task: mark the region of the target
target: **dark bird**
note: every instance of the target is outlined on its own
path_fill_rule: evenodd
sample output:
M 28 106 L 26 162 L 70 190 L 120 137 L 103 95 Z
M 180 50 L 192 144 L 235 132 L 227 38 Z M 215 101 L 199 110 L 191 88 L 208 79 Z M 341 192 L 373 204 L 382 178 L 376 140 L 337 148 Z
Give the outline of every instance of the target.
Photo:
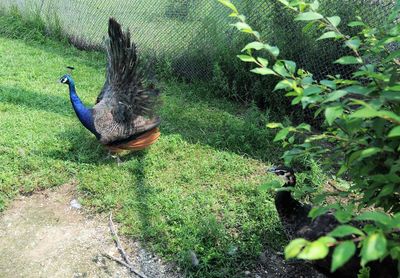
M 109 22 L 108 33 L 109 37 L 106 42 L 106 46 L 108 59 L 105 84 L 97 98 L 96 104 L 91 108 L 86 108 L 76 93 L 75 84 L 70 74 L 67 74 L 60 78 L 60 82 L 68 85 L 71 103 L 78 118 L 85 128 L 95 135 L 100 142 L 113 153 L 117 153 L 126 150 L 141 150 L 151 145 L 159 138 L 160 134 L 158 127 L 160 123 L 160 118 L 155 115 L 155 111 L 158 106 L 159 100 L 159 91 L 152 86 L 144 87 L 142 84 L 142 77 L 138 68 L 138 58 L 135 44 L 131 41 L 129 31 L 123 32 L 120 24 L 114 19 L 110 17 Z M 73 67 L 67 67 L 72 71 Z
M 289 239 L 302 238 L 311 241 L 317 240 L 320 237 L 324 236 L 340 225 L 331 211 L 319 216 L 312 220 L 308 215 L 312 207 L 309 205 L 303 204 L 293 198 L 290 190 L 278 191 L 275 196 L 275 204 L 279 217 L 284 228 L 285 232 Z M 329 277 L 347 277 L 356 278 L 360 268 L 360 258 L 358 253 L 344 265 L 333 273 L 330 272 L 330 263 L 332 259 L 332 249 L 326 259 L 313 261 L 312 264 L 316 269 Z M 389 278 L 397 278 L 398 274 L 396 262 L 387 257 L 382 262 L 374 261 L 367 264 L 370 269 L 370 277 Z M 284 187 L 296 187 L 296 178 L 293 169 L 286 167 L 273 167 L 267 171 L 274 173 L 285 181 Z M 360 228 L 366 223 L 352 222 L 351 224 Z

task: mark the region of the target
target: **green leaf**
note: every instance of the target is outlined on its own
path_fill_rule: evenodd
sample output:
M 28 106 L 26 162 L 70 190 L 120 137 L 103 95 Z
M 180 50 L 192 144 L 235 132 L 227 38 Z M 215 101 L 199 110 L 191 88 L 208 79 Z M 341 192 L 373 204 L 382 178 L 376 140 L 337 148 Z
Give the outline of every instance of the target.
M 272 189 L 280 188 L 281 186 L 281 185 L 278 181 L 274 180 L 275 181 L 272 181 L 268 183 L 263 184 L 257 188 L 261 191 L 268 191 Z
M 286 259 L 295 258 L 300 252 L 303 248 L 305 246 L 309 243 L 307 240 L 300 238 L 293 240 L 285 247 L 284 251 L 285 257 Z
M 364 107 L 360 109 L 357 110 L 350 115 L 351 118 L 371 118 L 376 117 L 379 115 L 378 111 L 369 106 L 368 107 Z
M 331 272 L 334 272 L 339 268 L 349 261 L 350 258 L 355 254 L 356 248 L 354 242 L 350 241 L 345 241 L 341 243 L 334 249 L 334 251 L 332 257 Z
M 330 246 L 331 246 L 337 242 L 336 239 L 330 236 L 323 236 L 319 238 L 318 239 L 317 241 L 322 243 L 329 247 Z
M 329 208 L 323 207 L 313 207 L 310 211 L 308 215 L 310 217 L 313 219 L 314 219 L 319 216 L 324 214 L 329 211 Z
M 338 33 L 333 31 L 328 31 L 330 32 L 327 32 L 321 35 L 317 40 L 320 40 L 332 38 L 339 38 L 342 36 Z
M 360 94 L 362 95 L 366 95 L 374 91 L 374 89 L 372 88 L 368 88 L 358 85 L 354 85 L 345 88 L 343 89 L 350 93 Z
M 382 148 L 372 147 L 363 150 L 359 150 L 352 153 L 349 158 L 348 160 L 349 165 L 353 163 L 354 161 L 359 159 L 361 160 L 365 158 L 373 155 L 377 153 L 382 151 Z
M 295 20 L 300 21 L 308 21 L 321 19 L 324 17 L 320 14 L 315 12 L 303 12 L 305 13 L 300 13 L 299 15 L 295 17 Z
M 395 184 L 388 184 L 384 186 L 378 195 L 378 197 L 382 198 L 383 197 L 393 194 L 393 193 L 395 189 Z
M 302 32 L 305 33 L 306 33 L 314 26 L 314 22 L 311 21 L 309 22 L 302 28 Z
M 325 99 L 324 103 L 328 102 L 337 101 L 335 100 L 339 99 L 347 94 L 349 92 L 342 90 L 336 90 L 338 91 L 333 91 L 333 92 L 327 95 L 328 96 L 326 100 Z
M 321 79 L 320 84 L 332 89 L 336 89 L 336 83 L 334 81 L 328 80 L 322 80 Z
M 292 88 L 293 84 L 287 79 L 283 79 L 285 80 L 281 80 L 275 87 L 273 91 L 279 90 L 282 89 Z
M 349 225 L 341 225 L 337 227 L 334 230 L 327 234 L 334 237 L 343 237 L 348 236 L 354 234 L 362 236 L 364 236 L 364 233 L 360 230 L 359 229 Z
M 310 132 L 311 130 L 311 126 L 309 124 L 303 123 L 299 125 L 295 128 L 299 129 L 303 129 L 306 130 Z
M 286 0 L 277 0 L 286 6 L 290 6 L 289 2 Z
M 284 126 L 280 123 L 269 123 L 265 126 L 268 128 L 274 129 L 275 128 L 281 128 Z
M 297 255 L 297 258 L 301 259 L 310 260 L 316 260 L 325 258 L 328 254 L 329 253 L 329 249 L 327 245 L 317 240 L 305 246 L 303 250 Z
M 240 19 L 240 20 L 244 22 L 246 19 L 247 18 L 243 15 L 237 15 L 236 17 Z
M 325 111 L 325 116 L 327 121 L 329 125 L 333 125 L 332 124 L 339 116 L 343 114 L 343 108 L 339 105 L 340 106 L 335 106 L 327 107 Z
M 247 44 L 241 51 L 243 52 L 247 50 L 253 49 L 258 50 L 260 50 L 264 48 L 264 44 L 260 42 L 255 41 L 257 42 L 252 42 Z
M 288 71 L 292 74 L 294 74 L 296 70 L 296 63 L 293 61 L 287 60 L 283 60 L 285 66 Z
M 322 92 L 322 89 L 316 85 L 312 85 L 307 87 L 304 89 L 304 95 L 307 96 L 318 94 Z
M 361 43 L 360 39 L 356 38 L 352 38 L 354 39 L 347 40 L 345 43 L 345 45 L 354 50 L 357 50 L 359 47 Z
M 260 57 L 257 58 L 257 59 L 260 64 L 264 67 L 266 67 L 268 64 L 269 63 L 267 59 Z
M 382 118 L 386 120 L 390 120 L 392 119 L 396 121 L 400 122 L 400 116 L 396 114 L 391 111 L 384 110 L 380 110 L 379 112 L 378 110 L 378 117 Z
M 334 212 L 335 219 L 336 218 L 340 223 L 345 223 L 349 222 L 352 218 L 352 214 L 348 211 L 344 210 L 338 210 Z
M 356 64 L 361 64 L 362 62 L 362 60 L 360 58 L 352 56 L 344 56 L 333 62 L 336 63 L 345 65 Z
M 288 126 L 287 128 L 281 129 L 276 135 L 273 141 L 276 142 L 282 140 L 284 140 L 288 134 L 290 130 L 289 130 Z
M 259 32 L 258 31 L 254 31 L 253 29 L 252 33 L 259 41 L 261 37 Z
M 231 25 L 236 27 L 239 30 L 243 32 L 250 33 L 252 33 L 253 30 L 252 29 L 247 23 L 242 22 L 238 22 L 234 24 L 231 24 Z
M 232 10 L 233 12 L 238 14 L 238 10 L 237 9 L 234 5 L 233 3 L 232 3 L 228 0 L 218 0 L 219 2 Z
M 391 138 L 400 136 L 400 126 L 397 126 L 392 129 L 391 130 L 388 135 L 388 138 Z
M 245 62 L 256 62 L 255 58 L 251 56 L 247 55 L 237 55 L 237 57 L 241 60 Z
M 388 62 L 393 59 L 400 57 L 400 49 L 398 50 L 396 50 L 392 52 L 385 58 L 384 62 Z
M 396 246 L 394 247 L 390 250 L 390 254 L 392 258 L 392 259 L 397 260 L 399 260 L 400 258 L 400 246 Z
M 334 26 L 336 27 L 340 24 L 341 20 L 339 16 L 331 16 L 333 17 L 329 17 L 327 18 L 330 23 Z
M 319 8 L 319 2 L 316 0 L 314 2 L 310 4 L 311 9 L 316 10 Z
M 342 165 L 337 174 L 335 175 L 340 176 L 348 170 L 348 166 L 346 164 L 342 164 Z
M 359 158 L 364 158 L 369 157 L 376 154 L 377 153 L 382 151 L 382 149 L 380 148 L 374 147 L 370 147 L 372 148 L 368 148 L 361 151 L 360 154 Z
M 268 68 L 256 68 L 249 71 L 251 71 L 251 72 L 262 75 L 277 75 L 274 71 Z
M 381 257 L 385 255 L 387 247 L 387 241 L 384 235 L 380 232 L 376 232 L 371 234 L 362 242 L 361 257 L 361 265 L 364 266 L 370 261 L 376 260 L 381 258 Z
M 382 212 L 374 211 L 367 211 L 369 212 L 365 212 L 355 218 L 355 220 L 368 220 L 378 222 L 385 225 L 389 224 L 391 222 L 391 218 L 386 214 Z
M 269 52 L 276 58 L 277 58 L 278 54 L 279 56 L 280 51 L 278 47 L 269 45 L 270 44 L 264 44 L 264 48 Z
M 360 21 L 354 21 L 349 23 L 348 22 L 348 26 L 352 27 L 361 26 L 365 26 L 365 23 L 364 23 Z
M 284 77 L 291 77 L 290 73 L 288 71 L 285 66 L 283 62 L 279 61 L 275 63 L 273 67 L 274 71 L 280 75 Z

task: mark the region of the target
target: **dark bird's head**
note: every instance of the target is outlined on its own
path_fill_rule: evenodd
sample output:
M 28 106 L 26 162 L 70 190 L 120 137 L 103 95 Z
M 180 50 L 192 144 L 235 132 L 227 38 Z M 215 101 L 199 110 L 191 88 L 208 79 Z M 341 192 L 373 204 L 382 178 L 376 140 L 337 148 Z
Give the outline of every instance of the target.
M 267 171 L 270 172 L 275 173 L 275 174 L 283 179 L 285 183 L 285 186 L 295 186 L 296 182 L 296 178 L 294 172 L 295 171 L 291 168 L 283 166 L 279 166 L 277 167 L 273 167 L 268 169 Z

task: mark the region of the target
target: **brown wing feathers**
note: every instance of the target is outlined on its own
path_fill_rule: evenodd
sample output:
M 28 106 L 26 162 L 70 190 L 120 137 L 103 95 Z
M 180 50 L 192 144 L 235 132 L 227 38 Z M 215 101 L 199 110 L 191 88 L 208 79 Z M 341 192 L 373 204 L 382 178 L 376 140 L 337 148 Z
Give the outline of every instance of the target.
M 106 43 L 108 59 L 106 81 L 97 99 L 94 116 L 96 125 L 96 130 L 101 134 L 102 142 L 106 144 L 132 137 L 136 134 L 150 130 L 158 126 L 160 122 L 159 118 L 154 115 L 159 102 L 159 91 L 152 87 L 144 88 L 142 84 L 142 79 L 138 67 L 138 58 L 135 44 L 131 40 L 129 31 L 123 32 L 120 24 L 115 19 L 110 18 L 108 31 L 109 37 Z

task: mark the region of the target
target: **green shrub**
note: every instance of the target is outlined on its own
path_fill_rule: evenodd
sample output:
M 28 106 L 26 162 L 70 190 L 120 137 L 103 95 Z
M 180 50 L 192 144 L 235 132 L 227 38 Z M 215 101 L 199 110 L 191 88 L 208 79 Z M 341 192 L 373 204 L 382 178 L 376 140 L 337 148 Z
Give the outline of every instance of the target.
M 302 239 L 292 241 L 285 249 L 286 258 L 316 259 L 307 255 L 315 252 L 320 260 L 327 256 L 329 248 L 334 249 L 331 270 L 333 272 L 349 260 L 360 247 L 361 266 L 365 267 L 368 262 L 390 257 L 394 260 L 400 260 L 400 159 L 399 155 L 400 145 L 400 26 L 398 22 L 399 2 L 385 22 L 376 28 L 371 27 L 360 18 L 349 23 L 347 27 L 352 28 L 352 35 L 344 34 L 340 16 L 325 16 L 320 13 L 318 1 L 311 2 L 278 0 L 291 12 L 296 15 L 295 20 L 301 22 L 308 22 L 308 27 L 323 31 L 318 40 L 333 40 L 342 43 L 346 54 L 334 61 L 335 66 L 345 65 L 352 74 L 347 78 L 339 74 L 332 75 L 323 80 L 316 80 L 312 74 L 298 66 L 294 61 L 280 59 L 280 49 L 261 40 L 260 33 L 256 31 L 247 23 L 245 18 L 229 0 L 218 0 L 233 11 L 231 15 L 239 20 L 235 25 L 241 32 L 250 34 L 256 39 L 244 47 L 243 54 L 238 56 L 240 60 L 258 66 L 250 71 L 258 74 L 277 77 L 282 80 L 276 85 L 274 91 L 287 91 L 286 96 L 292 97 L 291 105 L 301 105 L 303 109 L 316 109 L 316 115 L 321 114 L 325 119 L 323 129 L 318 132 L 311 129 L 310 125 L 303 123 L 297 126 L 285 126 L 280 123 L 268 124 L 272 128 L 281 128 L 273 141 L 283 141 L 283 146 L 290 146 L 283 156 L 286 164 L 290 164 L 294 158 L 310 157 L 319 162 L 328 171 L 334 169 L 338 178 L 344 173 L 351 182 L 349 187 L 342 190 L 337 196 L 353 198 L 353 202 L 346 204 L 335 203 L 324 207 L 318 205 L 312 209 L 309 216 L 314 218 L 332 209 L 337 220 L 343 225 L 338 227 L 328 235 L 317 240 L 319 245 Z M 370 222 L 362 228 L 349 227 L 351 220 Z M 315 199 L 316 205 L 333 194 L 332 192 L 323 192 Z M 268 59 L 262 57 L 260 51 L 266 51 Z M 345 257 L 338 255 L 342 252 L 350 253 Z M 349 240 L 343 240 L 344 236 L 354 236 Z

